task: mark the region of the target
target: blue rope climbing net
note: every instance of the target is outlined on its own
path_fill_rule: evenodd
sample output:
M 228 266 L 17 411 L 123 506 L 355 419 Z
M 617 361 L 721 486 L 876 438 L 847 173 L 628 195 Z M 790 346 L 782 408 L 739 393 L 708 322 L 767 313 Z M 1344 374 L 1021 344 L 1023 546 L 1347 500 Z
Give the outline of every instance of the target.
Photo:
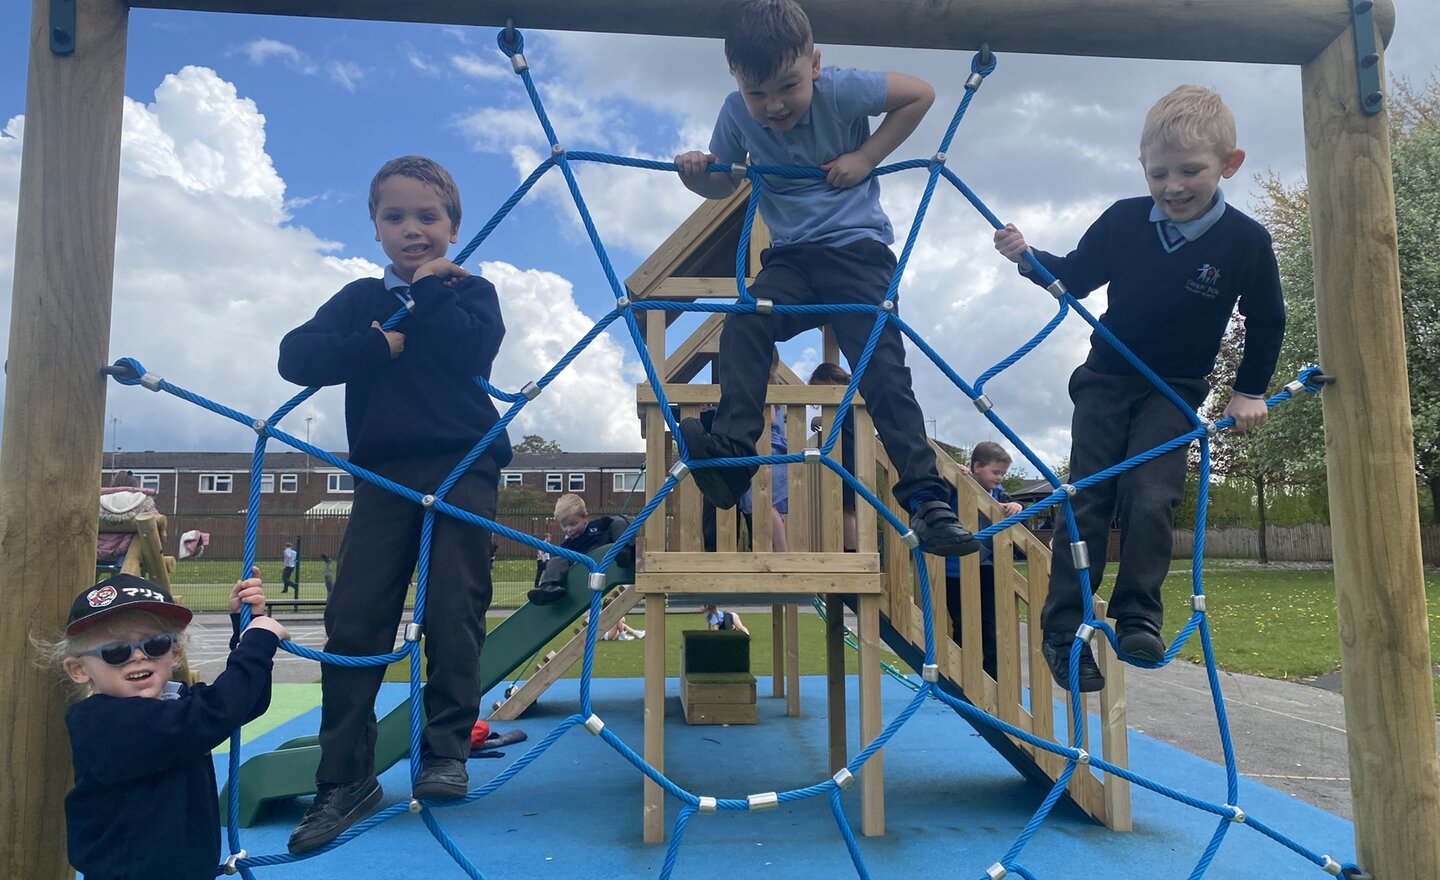
M 745 285 L 745 255 L 765 178 L 822 178 L 822 169 L 711 163 L 711 172 L 726 172 L 751 183 L 736 260 L 735 302 L 631 301 L 616 274 L 574 176 L 575 162 L 593 162 L 675 173 L 674 163 L 564 149 L 548 118 L 523 54 L 523 34 L 509 27 L 498 35 L 499 45 L 523 83 L 552 150 L 453 260 L 462 264 L 545 174 L 556 169 L 563 176 L 616 304 L 544 374 L 514 393 L 495 388 L 481 376 L 474 379 L 488 394 L 510 406 L 431 494 L 422 494 L 334 456 L 279 429 L 281 421 L 319 388 L 306 388 L 264 420 L 242 413 L 151 374 L 134 358 L 122 358 L 106 370 L 120 383 L 168 393 L 251 428 L 257 435 L 252 462 L 241 573 L 246 577 L 254 564 L 263 457 L 268 442 L 277 441 L 423 506 L 413 620 L 398 651 L 365 657 L 329 654 L 284 641 L 283 650 L 324 663 L 354 667 L 409 662 L 410 721 L 409 754 L 412 782 L 420 760 L 420 637 L 424 627 L 435 516 L 444 515 L 564 558 L 590 571 L 590 620 L 599 619 L 605 571 L 691 469 L 745 465 L 789 465 L 813 460 L 830 469 L 908 540 L 920 585 L 926 666 L 935 666 L 931 584 L 913 533 L 831 455 L 841 432 L 830 430 L 819 450 L 725 459 L 691 460 L 645 345 L 637 314 L 648 310 L 793 314 L 874 313 L 874 325 L 833 419 L 843 422 L 881 333 L 889 322 L 905 335 L 1043 475 L 1054 491 L 1041 501 L 976 533 L 984 539 L 1054 506 L 1066 511 L 1071 546 L 1081 543 L 1069 509 L 1072 495 L 1198 440 L 1200 473 L 1192 569 L 1193 613 L 1159 663 L 1120 657 L 1136 666 L 1155 668 L 1168 664 L 1197 632 L 1203 652 L 1224 753 L 1226 796 L 1222 803 L 1196 798 L 1087 753 L 1082 747 L 1085 714 L 1078 687 L 1078 656 L 1086 637 L 1097 631 L 1118 648 L 1114 631 L 1082 601 L 1085 619 L 1071 647 L 1069 693 L 1071 725 L 1068 745 L 1057 744 L 1000 720 L 922 679 L 904 710 L 834 776 L 806 787 L 734 798 L 703 797 L 684 789 L 646 762 L 593 712 L 590 693 L 596 636 L 594 627 L 585 628 L 579 711 L 565 719 L 508 768 L 460 800 L 398 803 L 353 826 L 331 843 L 305 854 L 248 855 L 241 845 L 238 821 L 239 784 L 228 785 L 227 841 L 231 856 L 215 871 L 254 880 L 253 869 L 314 858 L 407 811 L 416 812 L 437 841 L 471 879 L 485 876 L 448 835 L 433 810 L 483 799 L 526 769 L 574 727 L 585 727 L 680 803 L 660 877 L 666 880 L 674 873 L 686 827 L 696 813 L 760 810 L 813 797 L 826 798 L 859 878 L 871 877 L 841 805 L 842 794 L 869 759 L 931 698 L 944 702 L 974 725 L 986 725 L 1064 759 L 1064 770 L 1012 845 L 984 874 L 991 880 L 1011 875 L 1036 880 L 1019 858 L 1080 767 L 1094 768 L 1210 814 L 1218 819 L 1214 833 L 1188 877 L 1201 878 L 1232 825 L 1245 824 L 1334 875 L 1357 875 L 1359 868 L 1321 855 L 1244 812 L 1239 805 L 1238 775 L 1206 619 L 1201 574 L 1210 464 L 1209 437 L 1233 425 L 1233 419 L 1204 421 L 1083 307 L 1043 266 L 1027 255 L 1030 270 L 1042 279 L 1057 302 L 1055 315 L 1028 342 L 967 384 L 897 311 L 896 296 L 935 190 L 942 179 L 953 185 L 995 229 L 1004 225 L 946 164 L 946 154 L 969 104 L 997 62 L 987 50 L 974 56 L 964 93 L 933 157 L 901 161 L 874 169 L 876 175 L 923 169 L 927 181 L 885 297 L 878 306 L 855 304 L 774 305 L 753 298 Z M 548 543 L 447 503 L 446 493 L 520 413 L 599 335 L 618 319 L 629 333 L 663 417 L 679 446 L 679 461 L 600 561 Z M 988 382 L 1043 342 L 1073 310 L 1189 417 L 1192 429 L 1156 448 L 1071 484 L 1063 483 L 1001 418 L 983 390 Z M 1325 375 L 1312 365 L 1265 402 L 1270 407 L 1321 388 Z M 237 729 L 229 747 L 229 779 L 238 781 L 241 749 Z M 404 322 L 409 312 L 402 306 L 383 324 L 387 331 Z M 1090 596 L 1090 570 L 1080 567 L 1079 591 Z

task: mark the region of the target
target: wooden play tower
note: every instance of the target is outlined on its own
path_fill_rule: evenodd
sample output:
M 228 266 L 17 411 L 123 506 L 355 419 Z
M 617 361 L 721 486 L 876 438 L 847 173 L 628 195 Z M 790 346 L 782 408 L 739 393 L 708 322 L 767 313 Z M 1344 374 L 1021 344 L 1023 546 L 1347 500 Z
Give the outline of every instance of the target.
M 1377 880 L 1440 878 L 1440 786 L 1401 303 L 1387 113 L 1377 96 L 1384 81 L 1383 47 L 1395 25 L 1391 0 L 1093 0 L 805 0 L 820 42 L 973 51 L 986 40 L 996 52 L 1234 61 L 1300 66 L 1306 143 L 1320 356 L 1335 381 L 1322 396 L 1358 862 Z M 32 0 L 27 97 L 0 477 L 0 588 L 7 599 L 0 624 L 0 877 L 48 880 L 68 877 L 62 807 L 70 769 L 59 688 L 30 659 L 27 636 L 63 626 L 73 586 L 92 576 L 107 381 L 98 370 L 108 361 L 128 6 L 502 27 L 510 17 L 522 28 L 716 37 L 722 35 L 738 0 L 470 0 Z M 707 554 L 735 557 L 732 578 L 790 580 L 783 592 L 849 590 L 857 596 L 863 649 L 884 614 L 913 632 L 914 602 L 878 544 L 865 543 L 847 571 L 836 563 L 821 583 L 784 553 L 761 570 L 765 535 L 757 527 L 757 552 Z M 695 538 L 681 515 L 669 527 L 660 516 L 645 534 L 644 588 L 664 592 L 696 575 Z M 822 519 L 809 538 L 795 519 L 795 551 L 836 560 L 835 525 Z M 940 666 L 978 702 L 990 699 L 969 658 L 948 651 Z M 836 403 L 816 390 L 775 386 L 771 399 L 788 405 Z M 999 668 L 994 710 L 1007 717 L 1006 691 L 1016 686 L 1019 655 Z M 856 457 L 874 485 L 885 486 L 879 453 Z M 707 401 L 703 387 L 673 399 L 684 409 Z M 1034 578 L 1024 586 L 1009 582 L 1017 601 L 1036 599 Z M 644 416 L 652 450 L 662 430 L 653 412 Z M 647 334 L 661 340 L 664 322 L 647 322 Z M 882 570 L 883 590 L 860 592 Z M 805 465 L 794 467 L 793 486 L 808 478 Z M 673 506 L 697 505 L 682 492 Z
M 702 499 L 692 480 L 683 480 L 647 520 L 638 547 L 636 589 L 646 600 L 645 758 L 664 770 L 666 598 L 672 603 L 773 604 L 775 612 L 774 694 L 786 693 L 789 714 L 799 714 L 794 650 L 798 625 L 797 603 L 821 593 L 826 600 L 830 770 L 842 769 L 847 761 L 842 605 L 853 604 L 860 655 L 859 728 L 862 747 L 881 733 L 879 650 L 884 643 L 912 659 L 924 654 L 924 614 L 910 550 L 869 504 L 856 502 L 856 552 L 843 552 L 841 479 L 817 461 L 788 466 L 789 504 L 783 541 L 777 541 L 770 516 L 755 514 L 747 536 L 731 510 L 716 515 L 714 547 L 707 553 L 702 534 Z M 1050 549 L 1024 528 L 1012 526 L 994 539 L 998 666 L 994 679 L 982 669 L 978 556 L 961 560 L 963 645 L 954 643 L 946 605 L 944 559 L 927 556 L 938 682 L 951 693 L 1038 737 L 1055 740 L 1054 698 L 1061 698 L 1040 652 L 1039 614 L 1048 581 Z M 726 199 L 705 202 L 625 281 L 633 300 L 734 299 L 736 255 L 749 188 L 747 183 Z M 699 381 L 714 367 L 724 315 L 713 313 L 677 345 L 666 337 L 679 312 L 643 311 L 647 349 L 676 419 L 695 416 L 719 400 L 719 386 Z M 844 387 L 807 385 L 782 362 L 766 400 L 786 409 L 787 448 L 793 452 L 821 445 L 811 429 L 808 407 L 819 408 L 823 425 L 832 425 Z M 1067 795 L 1087 814 L 1114 829 L 1130 828 L 1128 783 L 1084 771 L 1072 776 Z M 1100 653 L 1110 685 L 1096 700 L 1104 734 L 1085 748 L 1125 766 L 1126 750 L 1123 674 L 1106 646 Z M 675 445 L 651 386 L 640 384 L 637 399 L 646 445 L 647 496 L 655 497 L 675 460 Z M 890 494 L 889 462 L 876 440 L 863 400 L 857 397 L 854 459 L 858 478 L 903 522 L 909 519 Z M 1025 775 L 1049 786 L 1065 767 L 1061 758 L 986 728 L 980 733 Z M 999 522 L 1000 508 L 936 445 L 941 475 L 957 487 L 960 518 L 973 531 L 981 514 Z M 883 749 L 868 759 L 860 776 L 863 833 L 884 834 Z M 659 842 L 665 835 L 664 792 L 646 779 L 644 839 Z M 772 480 L 769 465 L 752 479 L 753 510 L 769 511 Z M 749 242 L 746 273 L 753 277 L 769 237 L 758 219 Z M 834 337 L 825 329 L 824 360 L 842 363 Z M 1031 700 L 1022 700 L 1022 682 L 1036 690 Z

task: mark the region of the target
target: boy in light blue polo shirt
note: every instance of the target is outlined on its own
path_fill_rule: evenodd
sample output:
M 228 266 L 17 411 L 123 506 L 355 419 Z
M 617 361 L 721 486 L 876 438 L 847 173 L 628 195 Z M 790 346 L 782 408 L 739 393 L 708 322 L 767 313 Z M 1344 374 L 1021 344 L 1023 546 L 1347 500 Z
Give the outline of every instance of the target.
M 724 48 L 738 88 L 722 105 L 708 153 L 693 151 L 675 157 L 683 185 L 706 198 L 726 198 L 738 185 L 728 173 L 707 171 L 710 162 L 780 165 L 823 168 L 826 178 L 766 178 L 759 207 L 773 239 L 749 292 L 774 304 L 853 303 L 877 306 L 883 301 L 896 266 L 893 229 L 879 202 L 879 182 L 869 174 L 914 130 L 935 99 L 931 85 L 908 75 L 821 67 L 807 16 L 795 0 L 749 0 L 740 7 Z M 772 345 L 829 322 L 851 366 L 858 362 L 875 322 L 873 313 L 810 315 L 744 313 L 727 315 L 718 353 L 721 400 L 710 432 L 694 417 L 679 423 L 692 458 L 753 457 L 764 426 L 763 405 Z M 979 545 L 959 523 L 949 503 L 951 488 L 937 473 L 934 454 L 925 437 L 923 413 L 915 399 L 899 330 L 887 321 L 859 385 L 882 442 L 899 475 L 893 494 L 912 514 L 911 526 L 925 551 L 946 557 L 975 553 Z M 732 507 L 747 488 L 756 467 L 702 468 L 692 472 L 705 498 L 723 510 Z M 883 119 L 872 134 L 868 117 L 883 114 Z

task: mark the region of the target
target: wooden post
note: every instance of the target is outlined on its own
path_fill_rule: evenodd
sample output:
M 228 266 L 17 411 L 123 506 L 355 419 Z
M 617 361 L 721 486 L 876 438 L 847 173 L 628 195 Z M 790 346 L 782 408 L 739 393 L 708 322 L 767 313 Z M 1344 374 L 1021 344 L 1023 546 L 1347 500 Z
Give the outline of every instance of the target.
M 58 671 L 36 668 L 27 636 L 51 637 L 61 632 L 74 594 L 93 579 L 106 381 L 99 372 L 108 354 L 118 183 L 127 10 L 118 0 L 80 0 L 76 4 L 75 53 L 65 57 L 50 52 L 50 2 L 33 0 L 25 123 L 0 478 L 0 586 L 7 610 L 0 617 L 0 779 L 0 876 L 44 880 L 73 877 L 66 858 L 63 801 L 71 776 Z
M 1437 764 L 1432 686 L 1398 266 L 1395 212 L 1387 113 L 1366 117 L 1359 107 L 1353 40 L 1346 32 L 1301 69 L 1314 260 L 1316 315 L 1321 363 L 1337 380 L 1322 393 L 1334 550 L 1336 589 L 1358 863 L 1377 880 L 1440 877 L 1440 768 Z
M 665 612 L 667 597 L 662 592 L 645 595 L 646 630 L 644 693 L 644 759 L 659 772 L 664 773 L 665 740 L 666 650 L 666 625 Z M 643 785 L 642 834 L 645 843 L 663 843 L 666 835 L 665 814 L 665 791 L 646 775 Z

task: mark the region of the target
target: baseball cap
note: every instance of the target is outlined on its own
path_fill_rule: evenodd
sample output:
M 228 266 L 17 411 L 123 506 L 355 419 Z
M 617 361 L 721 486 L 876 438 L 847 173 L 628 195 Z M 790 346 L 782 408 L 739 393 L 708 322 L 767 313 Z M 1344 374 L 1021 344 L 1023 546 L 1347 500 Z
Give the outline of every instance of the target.
M 193 616 L 189 609 L 177 603 L 163 587 L 136 576 L 122 573 L 113 576 L 81 592 L 73 601 L 65 632 L 67 637 L 75 635 L 120 610 L 147 610 L 182 629 L 189 624 Z

